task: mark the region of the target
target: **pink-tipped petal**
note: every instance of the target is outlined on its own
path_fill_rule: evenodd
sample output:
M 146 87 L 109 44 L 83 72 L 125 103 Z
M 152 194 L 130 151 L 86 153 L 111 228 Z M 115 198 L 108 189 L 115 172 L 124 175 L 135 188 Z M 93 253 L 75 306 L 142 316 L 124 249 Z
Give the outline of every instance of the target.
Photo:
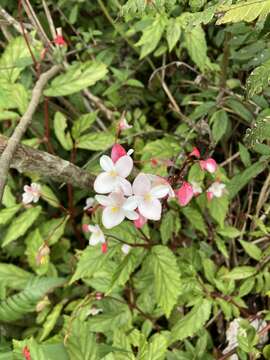
M 212 158 L 208 158 L 207 160 L 201 160 L 200 162 L 200 166 L 202 170 L 205 170 L 209 172 L 210 173 L 214 173 L 217 169 L 217 165 L 216 161 Z
M 206 192 L 207 200 L 210 201 L 213 199 L 214 195 L 212 192 L 208 191 Z
M 189 155 L 190 157 L 194 156 L 192 157 L 200 158 L 201 155 L 200 152 L 197 147 L 193 147 L 193 149 L 191 153 Z
M 127 155 L 126 154 L 126 151 L 121 145 L 116 143 L 117 144 L 113 145 L 111 152 L 111 158 L 114 163 L 123 156 Z
M 187 183 L 189 182 L 184 182 L 182 186 L 176 191 L 176 194 L 178 198 L 179 204 L 182 206 L 186 206 L 191 200 L 194 194 L 193 195 L 193 190 L 191 184 Z
M 141 228 L 147 223 L 147 219 L 142 215 L 139 212 L 138 215 L 138 219 L 134 220 L 133 222 L 136 228 L 140 229 Z
M 86 233 L 89 232 L 89 225 L 87 224 L 83 224 L 82 227 L 82 231 Z

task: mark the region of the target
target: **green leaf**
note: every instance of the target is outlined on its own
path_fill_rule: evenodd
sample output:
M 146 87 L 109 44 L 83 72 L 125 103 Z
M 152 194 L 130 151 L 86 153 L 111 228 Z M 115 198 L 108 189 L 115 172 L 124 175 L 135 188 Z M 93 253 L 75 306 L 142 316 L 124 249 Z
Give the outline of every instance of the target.
M 239 240 L 246 253 L 252 258 L 258 261 L 260 260 L 262 256 L 262 252 L 260 248 L 256 245 L 250 242 L 242 240 Z
M 26 232 L 31 226 L 33 224 L 40 214 L 42 209 L 40 206 L 36 206 L 28 209 L 18 216 L 12 223 L 8 229 L 6 234 L 3 240 L 2 247 L 6 246 L 7 245 L 13 241 L 24 235 Z
M 61 113 L 60 112 L 56 112 L 55 114 L 54 121 L 54 131 L 57 138 L 60 143 L 64 149 L 68 151 L 72 149 L 73 145 L 73 144 L 70 133 L 68 132 L 66 132 L 67 124 L 67 120 L 65 116 Z
M 212 116 L 210 120 L 210 123 L 213 123 L 212 128 L 212 132 L 213 138 L 216 143 L 224 136 L 227 130 L 229 121 L 227 113 L 223 110 L 218 110 L 220 111 L 216 111 Z
M 70 359 L 75 360 L 95 360 L 99 358 L 98 353 L 98 348 L 96 342 L 96 335 L 92 332 L 91 325 L 87 322 L 80 321 L 79 319 L 75 319 L 72 321 L 72 325 L 70 333 L 68 335 L 66 345 L 67 349 Z
M 153 247 L 151 251 L 150 255 L 148 259 L 149 263 L 149 268 L 151 268 L 154 275 L 154 286 L 155 294 L 157 302 L 165 313 L 166 317 L 169 317 L 172 310 L 177 301 L 179 295 L 181 291 L 180 273 L 177 264 L 175 256 L 171 250 L 165 246 L 158 245 Z
M 14 289 L 21 290 L 25 288 L 30 279 L 30 278 L 34 275 L 30 273 L 17 266 L 10 264 L 0 263 L 0 282 L 2 283 L 6 283 L 7 287 Z
M 76 141 L 85 131 L 89 130 L 92 125 L 95 121 L 97 117 L 97 111 L 95 111 L 88 114 L 85 114 L 79 117 L 74 123 L 71 130 L 72 134 L 72 136 Z
M 205 235 L 207 235 L 207 230 L 204 219 L 199 211 L 193 208 L 189 207 L 186 207 L 181 209 L 182 212 L 189 221 L 190 221 L 191 225 L 191 226 L 200 231 Z
M 236 228 L 232 226 L 227 226 L 220 229 L 217 229 L 218 234 L 222 235 L 222 236 L 231 238 L 235 238 L 241 235 L 241 232 Z
M 256 273 L 256 269 L 255 267 L 247 266 L 240 266 L 236 267 L 229 273 L 225 275 L 224 274 L 224 278 L 227 278 L 232 280 L 236 280 L 245 279 L 249 277 L 250 277 Z
M 142 59 L 153 51 L 154 51 L 158 44 L 161 38 L 165 28 L 166 24 L 166 18 L 162 15 L 157 15 L 152 21 L 150 25 L 146 27 L 143 31 L 143 34 L 140 39 L 136 44 L 138 46 L 142 46 L 141 51 L 140 59 Z
M 111 147 L 115 141 L 114 137 L 111 133 L 101 132 L 99 133 L 92 133 L 84 135 L 83 135 L 78 139 L 76 144 L 77 148 L 88 150 L 97 151 L 104 150 Z
M 57 197 L 54 193 L 49 186 L 45 185 L 41 185 L 41 197 L 49 204 L 54 207 L 59 207 L 60 203 Z
M 250 0 L 248 1 L 241 1 L 234 5 L 226 6 L 221 6 L 217 11 L 225 13 L 218 19 L 216 23 L 217 25 L 224 24 L 230 22 L 234 23 L 242 21 L 253 22 L 256 18 L 260 17 L 266 17 L 268 13 L 270 13 L 270 0 L 255 1 L 257 0 Z
M 175 211 L 171 210 L 167 212 L 166 212 L 162 218 L 162 219 L 160 227 L 160 231 L 162 242 L 164 245 L 168 243 L 168 241 L 172 238 L 173 234 L 177 234 L 179 231 L 181 227 L 180 219 L 179 215 Z
M 1 210 L 0 213 L 0 225 L 5 225 L 7 223 L 14 217 L 21 207 L 21 205 L 17 205 Z
M 155 334 L 155 335 L 151 337 L 150 341 L 143 350 L 143 353 L 138 355 L 137 359 L 140 360 L 163 360 L 165 359 L 166 351 L 167 353 L 168 342 L 165 336 L 161 334 Z
M 43 325 L 43 328 L 40 335 L 39 340 L 39 341 L 43 341 L 44 339 L 48 337 L 48 336 L 54 328 L 59 317 L 63 308 L 64 304 L 65 303 L 61 302 L 56 305 L 51 312 L 47 317 L 46 320 Z
M 210 68 L 211 67 L 211 63 L 207 55 L 207 45 L 205 37 L 205 34 L 201 26 L 196 26 L 189 31 L 185 32 L 185 46 L 187 49 L 189 55 L 193 61 L 199 68 L 202 72 L 203 72 Z
M 37 304 L 44 296 L 50 292 L 55 288 L 60 286 L 64 284 L 65 280 L 61 278 L 52 278 L 48 277 L 40 278 L 37 277 L 32 280 L 30 280 L 24 290 L 16 294 L 9 297 L 5 300 L 0 302 L 0 320 L 7 322 L 14 321 L 22 318 L 26 314 L 34 311 Z
M 227 196 L 223 196 L 220 198 L 214 197 L 211 201 L 207 203 L 208 208 L 211 215 L 214 220 L 218 223 L 220 227 L 223 227 L 226 216 L 228 209 L 229 205 L 229 201 Z
M 244 188 L 250 181 L 252 179 L 259 175 L 266 167 L 267 164 L 263 162 L 257 162 L 238 174 L 233 177 L 227 186 L 227 188 L 229 192 L 229 198 L 230 200 L 234 198 L 242 188 Z
M 168 44 L 170 53 L 175 46 L 177 42 L 180 38 L 181 34 L 181 27 L 179 23 L 176 19 L 171 18 L 168 23 L 166 31 L 166 37 Z
M 253 70 L 249 76 L 247 80 L 247 91 L 248 97 L 252 97 L 256 94 L 258 94 L 262 92 L 267 86 L 268 88 L 270 77 L 270 60 L 269 60 L 264 63 Z
M 39 228 L 42 237 L 50 246 L 56 243 L 63 236 L 67 222 L 69 218 L 69 216 L 65 216 L 67 217 L 56 218 L 58 219 L 52 219 L 48 221 L 42 223 Z
M 245 166 L 246 167 L 252 166 L 251 165 L 251 160 L 249 152 L 245 146 L 240 143 L 239 144 L 239 151 L 241 160 Z
M 31 268 L 39 275 L 43 275 L 47 273 L 49 264 L 49 254 L 43 254 L 45 255 L 40 254 L 41 249 L 45 248 L 45 245 L 47 248 L 47 244 L 45 243 L 43 238 L 42 238 L 38 229 L 36 229 L 30 233 L 27 237 L 25 241 L 26 245 L 26 249 L 25 253 L 27 257 L 28 262 Z
M 60 75 L 53 80 L 50 85 L 44 93 L 47 96 L 53 96 L 53 97 L 70 95 L 86 88 L 95 84 L 99 80 L 105 77 L 107 73 L 107 68 L 105 64 L 93 61 L 89 61 L 82 64 L 74 64 L 69 67 L 66 73 Z
M 114 251 L 115 250 L 111 249 L 105 254 L 102 253 L 99 246 L 88 246 L 81 254 L 76 270 L 70 281 L 70 283 L 72 283 L 77 280 L 85 277 L 89 279 L 90 278 L 103 267 L 108 259 L 113 255 Z
M 197 304 L 193 307 L 191 311 L 187 314 L 174 325 L 171 332 L 171 341 L 174 342 L 178 340 L 180 341 L 190 336 L 193 336 L 196 332 L 200 330 L 208 320 L 211 314 L 212 301 L 207 299 L 203 299 Z

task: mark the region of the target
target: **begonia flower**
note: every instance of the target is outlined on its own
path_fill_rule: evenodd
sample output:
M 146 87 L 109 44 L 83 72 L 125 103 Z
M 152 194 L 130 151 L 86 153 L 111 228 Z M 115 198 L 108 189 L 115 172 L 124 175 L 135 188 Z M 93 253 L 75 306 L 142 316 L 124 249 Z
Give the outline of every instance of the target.
M 207 197 L 209 201 L 212 200 L 213 197 L 215 197 L 219 198 L 223 196 L 226 191 L 226 185 L 223 183 L 216 181 L 207 189 Z
M 94 202 L 94 198 L 90 197 L 86 199 L 86 206 L 82 209 L 85 211 L 86 211 L 92 207 L 93 207 Z
M 189 155 L 191 158 L 193 156 L 197 158 L 200 158 L 201 154 L 200 156 L 200 152 L 197 147 L 193 147 L 192 151 Z
M 35 183 L 31 183 L 31 185 L 30 186 L 26 185 L 24 187 L 24 192 L 22 196 L 22 201 L 24 204 L 28 204 L 32 202 L 35 203 L 37 203 L 38 202 L 41 195 L 41 187 L 39 184 Z
M 163 184 L 154 186 L 152 186 L 151 181 L 146 174 L 140 173 L 135 179 L 133 183 L 133 191 L 138 203 L 138 209 L 141 215 L 150 220 L 160 220 L 162 208 L 160 200 L 159 200 L 167 195 L 169 191 L 168 186 Z
M 192 185 L 187 182 L 183 182 L 182 186 L 176 191 L 176 195 L 181 206 L 186 206 L 191 200 L 194 194 L 193 191 Z
M 99 225 L 88 225 L 88 230 L 92 233 L 89 240 L 89 245 L 94 246 L 100 243 L 102 244 L 105 243 L 105 237 L 103 232 L 100 228 Z
M 97 193 L 106 194 L 118 190 L 119 188 L 123 191 L 125 195 L 132 195 L 132 188 L 130 182 L 125 178 L 131 173 L 133 166 L 133 160 L 129 155 L 125 155 L 121 157 L 114 163 L 112 159 L 108 156 L 104 155 L 100 158 L 100 166 L 105 171 L 98 175 L 94 183 L 94 188 Z
M 130 220 L 135 220 L 139 217 L 137 212 L 133 211 L 137 208 L 137 204 L 136 197 L 132 196 L 128 198 L 125 198 L 123 192 L 113 192 L 108 196 L 100 195 L 96 195 L 96 199 L 104 208 L 102 215 L 102 222 L 105 228 L 109 229 L 114 227 L 118 225 L 126 218 Z
M 121 251 L 126 255 L 130 252 L 131 248 L 131 246 L 127 244 L 123 244 L 121 248 Z
M 121 131 L 132 128 L 133 126 L 128 124 L 126 119 L 124 118 L 120 120 L 119 123 L 119 128 Z
M 195 182 L 196 181 L 191 181 L 191 184 L 194 196 L 197 196 L 202 193 L 203 189 L 202 191 L 202 188 L 199 183 Z
M 204 170 L 208 171 L 210 173 L 214 173 L 217 169 L 217 165 L 216 161 L 212 158 L 209 158 L 205 160 L 201 160 L 200 163 L 199 161 L 201 169 Z

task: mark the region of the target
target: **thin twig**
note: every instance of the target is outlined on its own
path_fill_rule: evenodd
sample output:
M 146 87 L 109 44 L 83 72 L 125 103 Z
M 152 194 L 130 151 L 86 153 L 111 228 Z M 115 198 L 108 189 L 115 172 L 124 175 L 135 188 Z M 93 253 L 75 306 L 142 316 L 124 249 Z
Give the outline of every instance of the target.
M 40 97 L 41 99 L 43 89 L 49 80 L 59 72 L 62 66 L 56 65 L 46 72 L 41 75 L 34 88 L 32 93 L 32 97 L 27 109 L 25 113 L 22 117 L 19 123 L 15 129 L 12 135 L 9 139 L 6 147 L 1 156 L 0 161 L 0 167 L 1 171 L 0 176 L 0 203 L 1 203 L 4 190 L 11 162 L 17 147 L 31 122 L 34 113 L 39 103 Z

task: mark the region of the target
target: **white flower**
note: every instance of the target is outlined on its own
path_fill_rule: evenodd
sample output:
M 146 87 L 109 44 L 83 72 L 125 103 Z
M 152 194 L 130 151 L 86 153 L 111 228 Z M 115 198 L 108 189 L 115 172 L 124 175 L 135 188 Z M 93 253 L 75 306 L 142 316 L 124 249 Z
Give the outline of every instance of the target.
M 96 195 L 96 199 L 101 205 L 105 207 L 103 211 L 102 218 L 102 222 L 105 228 L 109 229 L 114 227 L 120 224 L 125 218 L 125 217 L 131 220 L 135 220 L 139 217 L 137 212 L 134 211 L 137 207 L 136 197 L 132 196 L 128 198 L 125 198 L 123 192 L 113 192 L 108 196 L 100 195 Z
M 225 191 L 226 185 L 223 183 L 215 181 L 208 189 L 207 192 L 208 193 L 212 195 L 212 197 L 218 197 L 218 198 L 222 197 Z
M 97 308 L 94 306 L 88 311 L 88 315 L 96 316 L 97 315 L 102 312 L 103 312 L 103 309 L 99 308 Z
M 175 193 L 168 181 L 164 178 L 163 177 L 151 174 L 145 174 L 150 180 L 152 184 L 152 186 L 163 185 L 167 187 L 168 189 L 168 194 L 169 198 L 173 198 L 175 197 Z
M 28 204 L 32 202 L 37 203 L 41 195 L 41 187 L 39 184 L 35 183 L 31 183 L 31 185 L 30 186 L 26 185 L 24 187 L 24 192 L 22 196 L 22 201 L 24 204 Z
M 88 228 L 91 233 L 92 233 L 89 240 L 89 245 L 94 246 L 98 244 L 99 243 L 105 243 L 105 237 L 102 231 L 98 225 L 88 225 Z
M 128 124 L 126 119 L 124 118 L 120 120 L 119 124 L 119 128 L 120 130 L 124 130 L 132 128 L 133 126 Z
M 87 210 L 93 206 L 94 202 L 94 198 L 89 197 L 89 198 L 86 199 L 86 206 L 82 209 L 86 211 Z
M 115 163 L 112 160 L 109 156 L 103 155 L 100 159 L 100 166 L 105 171 L 98 175 L 94 183 L 94 188 L 97 193 L 105 194 L 121 189 L 124 193 L 124 194 L 128 196 L 132 194 L 132 189 L 131 185 L 129 181 L 125 179 L 131 173 L 133 166 L 133 162 L 132 158 L 128 155 L 121 156 Z
M 122 245 L 121 249 L 124 254 L 126 255 L 130 252 L 131 248 L 131 246 L 127 244 L 123 244 L 125 245 Z
M 140 173 L 135 179 L 133 183 L 133 191 L 138 203 L 138 209 L 140 213 L 146 218 L 152 220 L 160 220 L 161 216 L 162 207 L 159 199 L 164 197 L 169 193 L 169 189 L 167 185 L 157 185 L 152 187 L 151 182 L 149 178 L 146 174 Z
M 193 192 L 195 196 L 201 194 L 202 192 L 202 187 L 199 185 L 200 184 L 194 181 L 192 181 L 190 182 L 192 186 Z

